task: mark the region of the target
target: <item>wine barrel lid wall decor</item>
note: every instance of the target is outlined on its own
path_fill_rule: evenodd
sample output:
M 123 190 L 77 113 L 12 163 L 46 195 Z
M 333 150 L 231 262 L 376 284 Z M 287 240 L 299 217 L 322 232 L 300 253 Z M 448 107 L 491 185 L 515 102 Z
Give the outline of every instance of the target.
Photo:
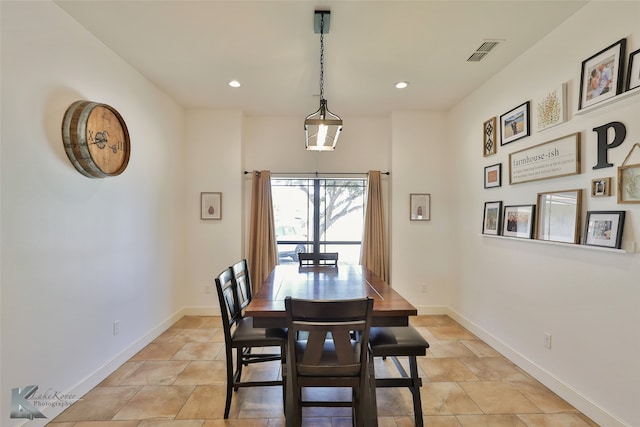
M 126 169 L 130 155 L 130 145 L 129 134 L 124 120 L 116 110 L 108 105 L 89 101 L 77 101 L 70 105 L 65 114 L 62 125 L 62 136 L 66 154 L 73 165 L 82 174 L 91 178 L 102 178 L 119 175 Z

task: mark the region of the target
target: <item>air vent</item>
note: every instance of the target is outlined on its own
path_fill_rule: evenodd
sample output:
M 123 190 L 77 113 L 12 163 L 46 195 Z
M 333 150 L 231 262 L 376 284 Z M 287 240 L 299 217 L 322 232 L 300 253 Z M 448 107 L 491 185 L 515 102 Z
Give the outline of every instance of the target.
M 489 53 L 491 51 L 501 43 L 505 40 L 485 40 L 471 55 L 467 60 L 469 62 L 476 62 L 480 61 L 486 57 Z

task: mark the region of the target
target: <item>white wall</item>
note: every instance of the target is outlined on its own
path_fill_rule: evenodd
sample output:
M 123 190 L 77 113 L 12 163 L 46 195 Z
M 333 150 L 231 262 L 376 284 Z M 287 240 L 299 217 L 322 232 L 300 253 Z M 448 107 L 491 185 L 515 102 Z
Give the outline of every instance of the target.
M 1 208 L 2 212 L 1 293 L 1 425 L 12 425 L 22 420 L 9 420 L 11 389 L 37 384 L 40 391 L 70 392 L 80 396 L 156 334 L 172 323 L 185 301 L 180 285 L 185 276 L 183 210 L 185 206 L 184 187 L 183 113 L 180 107 L 99 42 L 52 2 L 2 2 L 2 53 Z M 75 100 L 90 100 L 109 104 L 121 113 L 130 131 L 131 156 L 128 168 L 121 176 L 104 179 L 88 179 L 76 171 L 65 155 L 60 130 L 65 109 Z M 115 337 L 112 332 L 112 321 L 120 320 L 120 332 Z M 61 410 L 44 411 L 49 418 Z M 42 425 L 42 419 L 29 425 Z
M 480 235 L 484 201 L 502 200 L 506 204 L 535 204 L 537 192 L 582 188 L 585 192 L 582 221 L 587 210 L 623 210 L 627 212 L 623 244 L 640 243 L 640 204 L 617 204 L 615 197 L 590 198 L 590 185 L 593 178 L 611 176 L 617 185 L 617 170 L 634 143 L 640 142 L 640 94 L 582 115 L 576 115 L 582 61 L 620 39 L 627 38 L 627 53 L 640 48 L 640 2 L 591 2 L 455 108 L 449 116 L 457 175 L 455 193 L 458 199 L 456 258 L 460 265 L 452 307 L 457 318 L 603 426 L 640 426 L 640 365 L 637 360 L 640 349 L 640 260 L 638 254 L 622 254 L 484 237 Z M 482 122 L 500 115 L 561 82 L 567 82 L 570 120 L 559 126 L 499 147 L 496 155 L 486 158 L 480 155 Z M 582 171 L 580 175 L 514 185 L 508 185 L 508 153 L 579 131 L 582 139 Z M 624 144 L 608 153 L 614 168 L 591 170 L 596 163 L 596 135 L 592 128 L 618 120 L 626 125 L 627 136 Z M 497 189 L 483 189 L 483 167 L 499 162 L 503 165 L 503 186 Z M 552 350 L 543 347 L 543 332 L 552 333 Z M 636 156 L 634 163 L 640 163 L 640 156 Z

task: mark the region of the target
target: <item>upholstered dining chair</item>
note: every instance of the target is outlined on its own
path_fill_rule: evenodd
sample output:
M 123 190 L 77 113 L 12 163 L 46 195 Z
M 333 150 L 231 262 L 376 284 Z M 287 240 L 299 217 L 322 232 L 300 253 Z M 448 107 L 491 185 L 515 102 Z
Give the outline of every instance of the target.
M 215 279 L 221 313 L 225 342 L 226 372 L 226 400 L 224 418 L 228 419 L 233 390 L 237 391 L 239 387 L 272 386 L 281 386 L 283 394 L 283 403 L 286 395 L 283 364 L 286 359 L 286 330 L 279 328 L 271 329 L 253 328 L 253 317 L 242 317 L 236 283 L 234 279 L 233 269 L 229 267 L 220 273 Z M 251 364 L 270 361 L 281 360 L 282 379 L 262 381 L 242 381 L 242 366 Z M 280 347 L 280 354 L 268 357 L 261 354 L 254 354 L 245 350 L 259 347 Z M 235 359 L 233 354 L 235 348 Z
M 338 252 L 311 253 L 303 252 L 305 253 L 298 253 L 299 267 L 311 266 L 337 266 L 338 260 Z
M 426 350 L 430 345 L 414 327 L 409 325 L 405 327 L 372 327 L 370 331 L 370 347 L 371 357 L 391 357 L 401 377 L 387 378 L 375 378 L 376 388 L 391 387 L 407 387 L 411 391 L 413 400 L 415 427 L 423 427 L 423 419 L 420 390 L 422 382 L 418 372 L 417 357 L 426 355 Z M 409 375 L 396 357 L 408 357 L 409 365 Z
M 366 388 L 370 386 L 368 375 L 368 344 L 373 305 L 373 298 L 362 298 L 350 300 L 308 300 L 285 297 L 288 332 L 288 354 L 292 388 L 294 421 L 293 425 L 300 426 L 302 422 L 302 407 L 318 406 L 327 407 L 352 407 L 352 424 L 358 426 L 364 427 L 364 397 L 368 395 Z M 302 389 L 306 387 L 347 387 L 352 389 L 352 401 L 329 401 L 303 400 Z

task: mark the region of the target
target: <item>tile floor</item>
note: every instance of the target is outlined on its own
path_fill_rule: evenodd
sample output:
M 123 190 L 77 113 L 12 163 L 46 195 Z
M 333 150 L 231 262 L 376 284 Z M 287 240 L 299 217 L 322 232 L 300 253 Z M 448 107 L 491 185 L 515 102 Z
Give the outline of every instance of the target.
M 193 317 L 183 318 L 124 364 L 95 388 L 49 423 L 53 427 L 216 427 L 220 426 L 271 427 L 284 425 L 281 389 L 272 387 L 242 388 L 234 395 L 229 420 L 222 420 L 225 400 L 225 379 L 224 340 L 219 317 Z M 419 364 L 423 385 L 421 391 L 425 427 L 592 427 L 596 424 L 447 316 L 417 316 L 410 321 L 425 337 L 431 346 L 426 357 L 419 357 Z M 379 427 L 396 427 L 413 426 L 413 411 L 409 389 L 388 388 L 377 390 Z M 351 426 L 350 408 L 304 408 L 304 426 Z M 280 375 L 278 361 L 249 366 L 245 372 L 253 377 L 269 378 Z M 376 376 L 382 376 L 396 369 L 390 360 L 385 361 L 376 359 Z M 317 392 L 335 393 L 335 390 L 321 390 Z

